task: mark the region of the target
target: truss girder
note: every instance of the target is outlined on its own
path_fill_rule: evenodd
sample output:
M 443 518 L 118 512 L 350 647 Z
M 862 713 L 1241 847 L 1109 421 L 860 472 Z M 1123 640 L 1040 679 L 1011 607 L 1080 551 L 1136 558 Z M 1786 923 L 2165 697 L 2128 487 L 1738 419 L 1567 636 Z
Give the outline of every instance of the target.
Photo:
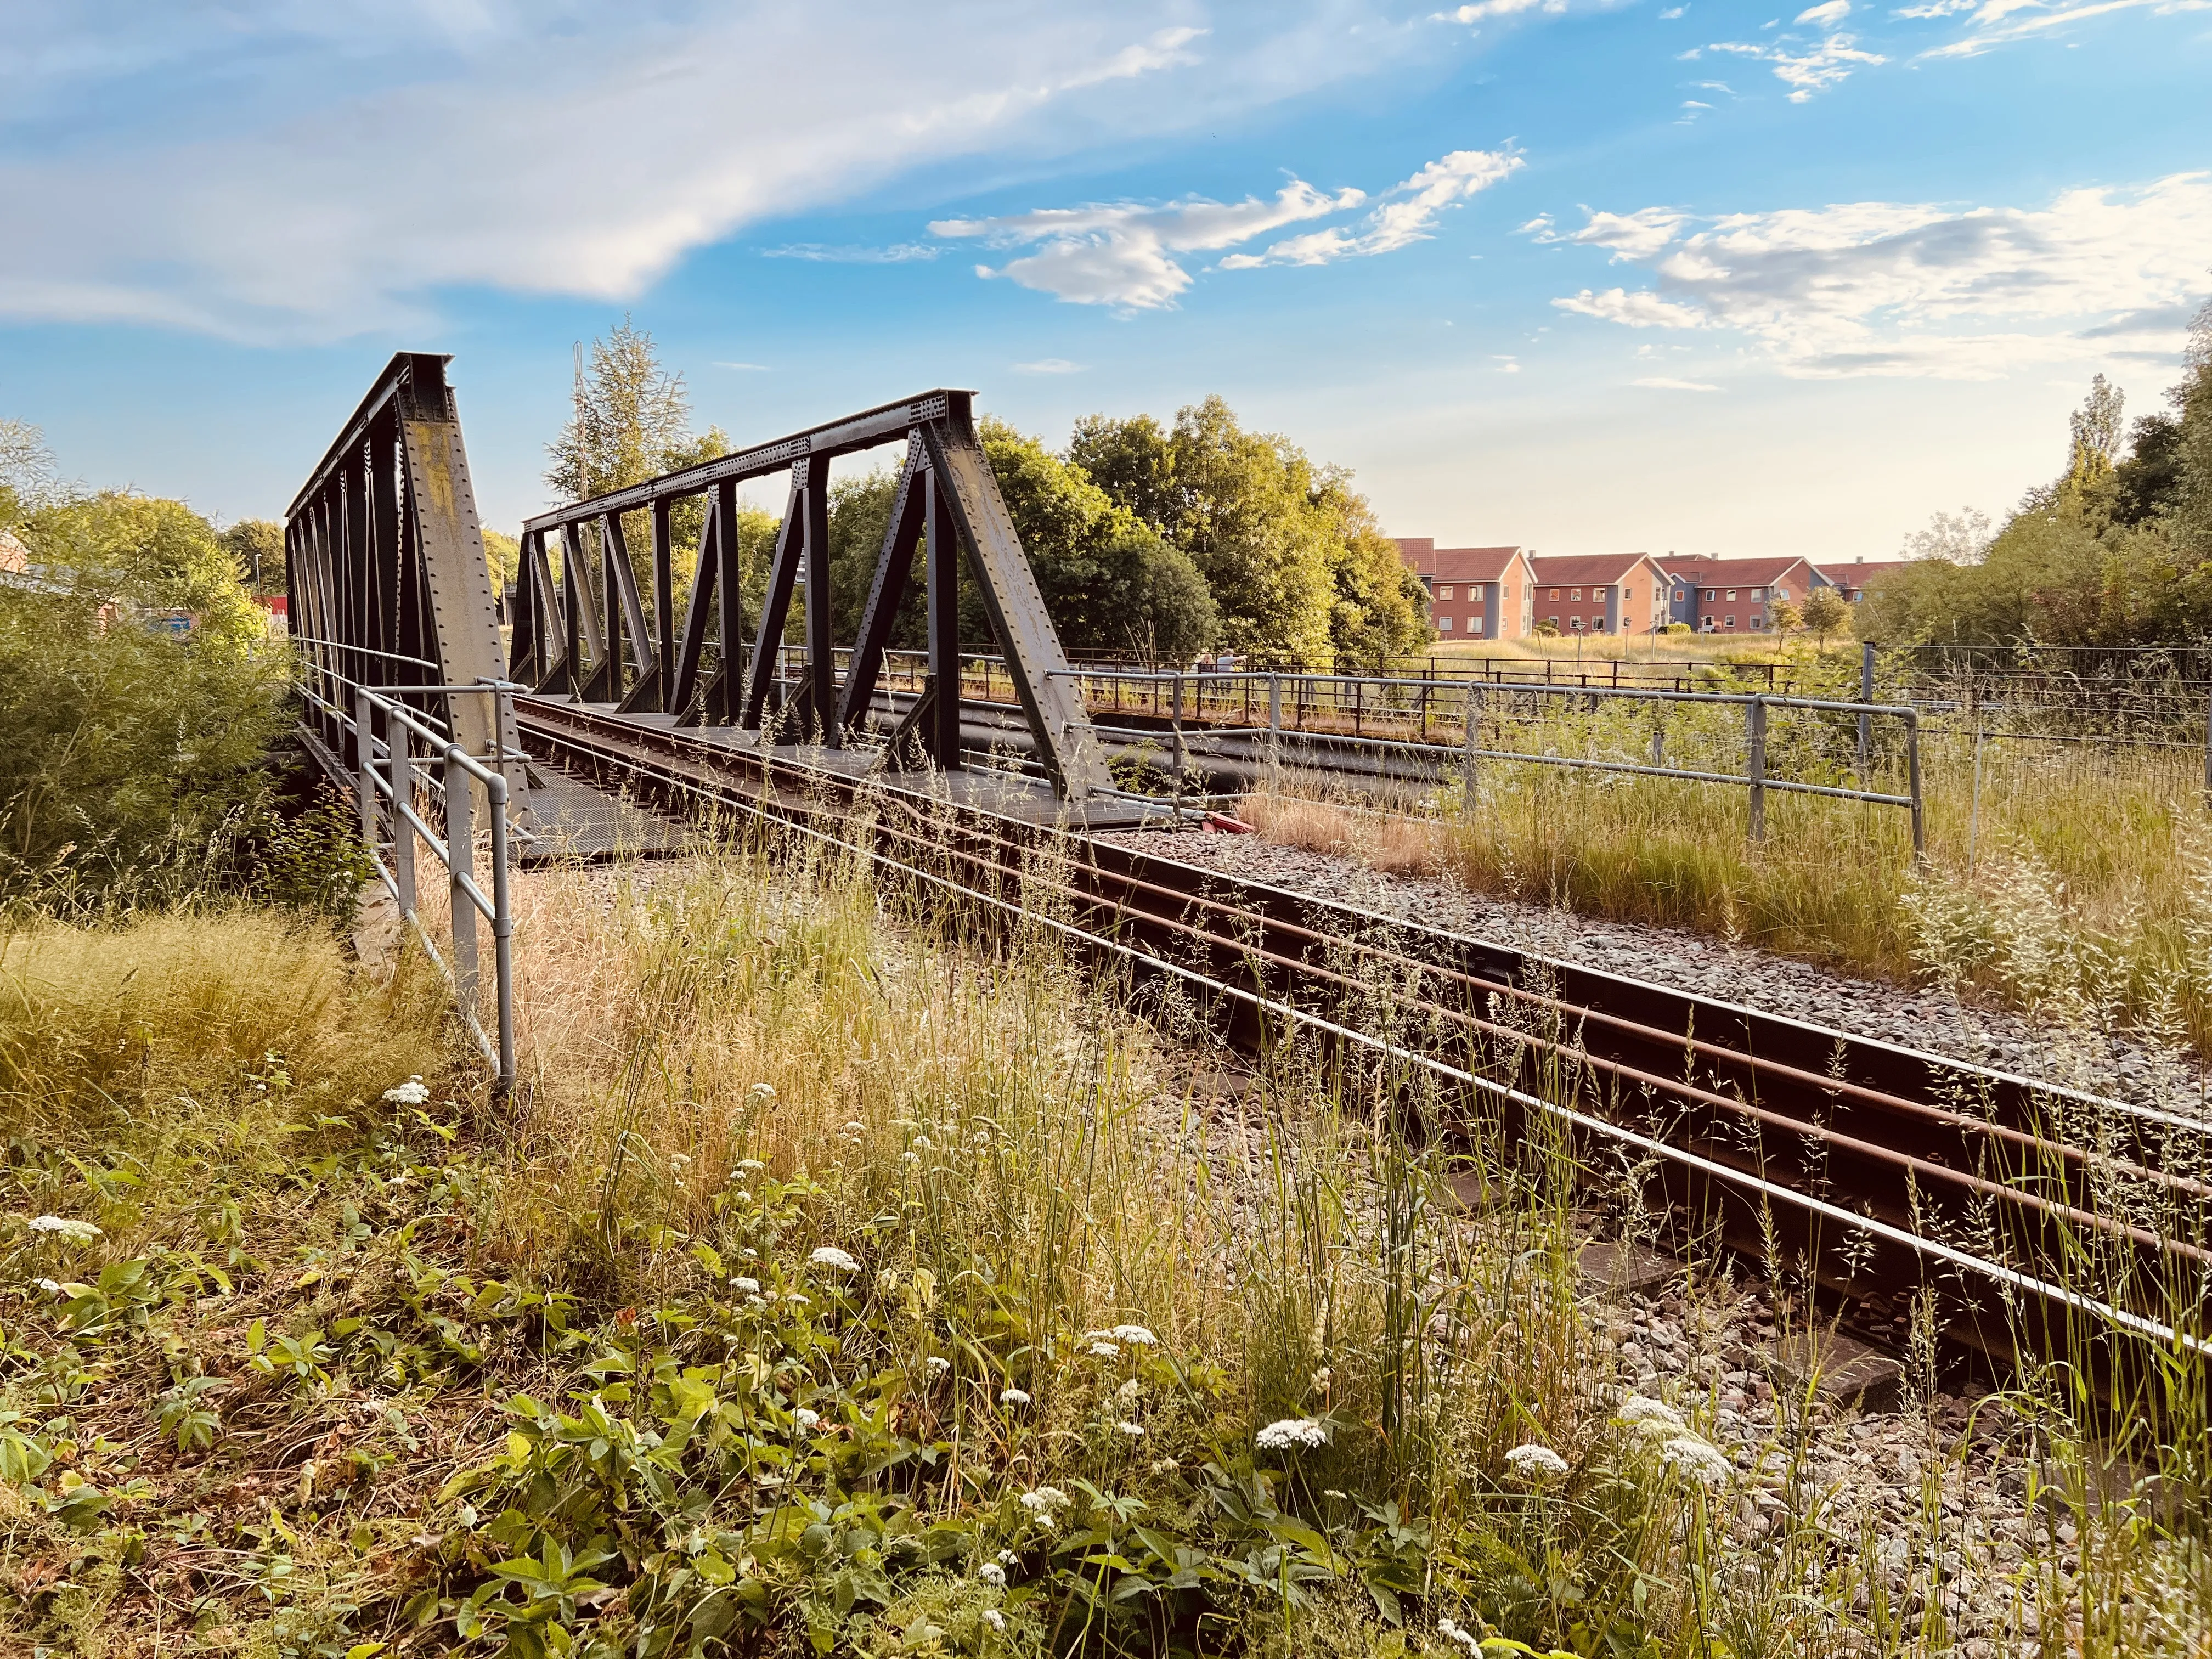
M 289 601 L 307 675 L 325 702 L 349 708 L 352 688 L 468 683 L 503 676 L 495 605 L 454 399 L 445 377 L 446 356 L 402 352 L 394 356 L 291 503 L 286 519 Z M 478 754 L 495 752 L 496 739 L 484 698 L 455 698 L 459 738 Z

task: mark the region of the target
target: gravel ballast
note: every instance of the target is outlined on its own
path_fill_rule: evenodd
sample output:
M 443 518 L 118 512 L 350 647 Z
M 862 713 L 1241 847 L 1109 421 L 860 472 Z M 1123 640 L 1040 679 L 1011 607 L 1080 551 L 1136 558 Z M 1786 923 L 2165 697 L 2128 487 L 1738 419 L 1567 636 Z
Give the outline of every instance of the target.
M 1380 872 L 1352 858 L 1278 844 L 1255 834 L 1145 830 L 1101 834 L 1097 839 L 1436 929 L 1499 942 L 1537 954 L 2079 1090 L 2197 1115 L 2205 1111 L 2206 1074 L 2183 1055 L 2119 1036 L 2043 1024 L 2016 1012 L 1969 1005 L 1939 989 L 1857 978 L 1685 929 L 1594 919 L 1560 908 L 1474 890 L 1446 879 Z

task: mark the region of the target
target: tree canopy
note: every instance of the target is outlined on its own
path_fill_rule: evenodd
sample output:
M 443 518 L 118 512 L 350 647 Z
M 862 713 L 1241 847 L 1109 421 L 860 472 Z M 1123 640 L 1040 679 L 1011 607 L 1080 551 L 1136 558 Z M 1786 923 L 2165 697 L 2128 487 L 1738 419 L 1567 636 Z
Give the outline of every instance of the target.
M 2171 413 L 2144 416 L 2124 428 L 2124 395 L 2100 374 L 2070 419 L 2066 465 L 2051 483 L 2032 490 L 1974 563 L 1925 558 L 1881 579 L 1868 595 L 1862 633 L 1895 643 L 2119 645 L 2179 642 L 2212 634 L 2212 301 L 2194 320 L 2183 379 L 2166 394 Z

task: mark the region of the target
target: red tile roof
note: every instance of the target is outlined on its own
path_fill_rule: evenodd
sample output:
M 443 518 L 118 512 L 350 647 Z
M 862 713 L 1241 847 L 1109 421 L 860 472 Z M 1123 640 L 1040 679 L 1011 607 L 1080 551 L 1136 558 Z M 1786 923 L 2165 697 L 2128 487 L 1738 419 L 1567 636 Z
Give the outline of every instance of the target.
M 1663 558 L 1656 561 L 1673 580 L 1727 586 L 1761 586 L 1783 579 L 1802 564 L 1811 566 L 1802 556 L 1721 559 L 1692 556 Z
M 1633 568 L 1650 556 L 1642 553 L 1578 556 L 1551 556 L 1533 559 L 1536 581 L 1541 586 L 1608 585 L 1625 578 Z
M 1524 550 L 1515 545 L 1437 549 L 1432 538 L 1395 538 L 1403 560 L 1420 575 L 1442 582 L 1488 582 L 1500 580 L 1516 556 Z

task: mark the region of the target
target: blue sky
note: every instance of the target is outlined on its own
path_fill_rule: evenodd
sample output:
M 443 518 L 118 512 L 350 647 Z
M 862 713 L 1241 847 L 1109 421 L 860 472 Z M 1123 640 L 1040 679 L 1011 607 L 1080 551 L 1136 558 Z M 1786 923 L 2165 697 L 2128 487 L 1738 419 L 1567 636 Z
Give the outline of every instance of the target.
M 1302 0 L 1248 7 L 1133 0 L 1115 7 L 456 3 L 0 3 L 0 414 L 43 425 L 66 475 L 182 495 L 222 518 L 276 514 L 387 355 L 395 349 L 448 350 L 486 520 L 509 527 L 544 503 L 543 447 L 565 415 L 572 349 L 629 311 L 688 380 L 697 420 L 754 440 L 937 384 L 975 387 L 985 408 L 1058 442 L 1083 413 L 1172 412 L 1209 392 L 1355 474 L 1392 532 L 1571 552 L 1629 549 L 1885 557 L 1937 509 L 2002 509 L 2062 464 L 2065 413 L 2101 369 L 2146 413 L 2174 376 L 2186 319 L 2212 284 L 2212 0 L 1840 0 L 1778 11 L 1729 0 L 1485 0 L 1461 7 Z

